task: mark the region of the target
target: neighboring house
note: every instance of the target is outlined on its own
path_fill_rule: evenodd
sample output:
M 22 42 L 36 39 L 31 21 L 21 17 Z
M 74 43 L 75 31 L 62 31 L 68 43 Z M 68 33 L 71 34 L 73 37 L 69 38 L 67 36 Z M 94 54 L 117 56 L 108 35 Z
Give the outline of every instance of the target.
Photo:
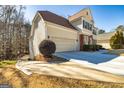
M 75 14 L 71 16 L 67 19 L 61 16 L 60 16 L 48 11 L 38 11 L 35 16 L 32 22 L 32 26 L 31 31 L 29 42 L 30 56 L 31 59 L 33 59 L 37 56 L 40 55 L 39 49 L 39 45 L 44 39 L 48 39 L 54 41 L 56 45 L 56 52 L 73 51 L 78 51 L 82 49 L 84 44 L 95 44 L 96 42 L 96 37 L 97 36 L 93 35 L 94 23 L 94 21 L 91 12 L 92 11 L 88 8 L 86 8 Z
M 110 39 L 115 33 L 115 31 L 111 32 L 110 32 L 97 35 L 97 43 L 98 45 L 102 45 L 102 47 L 106 49 L 110 49 L 111 48 L 110 45 Z

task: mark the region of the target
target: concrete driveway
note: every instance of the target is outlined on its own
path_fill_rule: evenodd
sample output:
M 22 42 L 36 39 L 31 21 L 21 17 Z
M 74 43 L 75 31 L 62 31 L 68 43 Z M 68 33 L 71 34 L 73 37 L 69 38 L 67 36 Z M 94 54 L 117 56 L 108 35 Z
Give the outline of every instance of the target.
M 115 82 L 124 83 L 124 56 L 118 56 L 114 55 L 106 54 L 107 51 L 100 51 L 96 52 L 69 52 L 57 53 L 54 55 L 68 59 L 70 61 L 59 63 L 46 63 L 38 61 L 18 61 L 16 65 L 16 69 L 17 68 L 25 73 L 29 75 L 33 73 L 35 73 L 47 75 L 59 76 L 64 77 L 68 77 L 80 79 L 95 80 L 107 81 L 111 82 Z
M 118 57 L 119 56 L 114 55 L 106 54 L 107 50 L 100 50 L 102 51 L 92 52 L 83 52 L 85 51 L 81 52 L 64 52 L 56 53 L 55 55 L 60 57 L 65 58 L 69 60 L 75 59 L 76 60 L 86 61 L 92 63 L 96 64 L 110 61 Z
M 119 56 L 115 55 L 107 54 L 107 51 L 105 50 L 101 50 L 103 51 L 91 52 L 83 52 L 85 51 L 81 52 L 65 52 L 57 53 L 54 55 L 68 59 L 69 61 L 79 63 L 84 66 L 95 69 L 107 72 L 114 74 L 120 75 L 124 75 L 124 56 Z

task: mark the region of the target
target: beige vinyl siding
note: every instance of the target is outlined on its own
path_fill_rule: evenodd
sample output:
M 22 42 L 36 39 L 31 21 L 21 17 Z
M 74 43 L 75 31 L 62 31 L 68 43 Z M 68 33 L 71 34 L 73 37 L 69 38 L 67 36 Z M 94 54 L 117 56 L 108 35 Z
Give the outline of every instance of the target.
M 54 41 L 56 45 L 56 52 L 70 51 L 74 51 L 78 50 L 79 45 L 78 44 L 78 33 L 77 32 L 70 29 L 66 28 L 62 26 L 57 25 L 50 23 L 47 22 L 47 35 L 48 35 L 50 40 Z
M 110 44 L 110 40 L 108 39 L 104 39 L 106 40 L 97 40 L 97 44 L 100 45 L 102 45 L 103 48 L 110 49 L 111 48 Z
M 88 45 L 89 37 L 84 35 L 84 44 Z
M 111 49 L 110 43 L 97 43 L 98 45 L 102 45 L 103 48 L 107 49 Z
M 42 18 L 38 16 L 34 22 L 34 27 L 33 32 L 34 30 L 33 37 L 33 46 L 32 46 L 34 51 L 33 55 L 34 53 L 34 57 L 35 56 L 39 54 L 40 54 L 39 49 L 39 45 L 41 42 L 42 41 L 46 38 L 45 35 L 46 37 L 45 33 L 46 35 L 45 30 L 45 26 L 44 22 Z
M 116 33 L 114 32 L 107 32 L 109 33 L 105 33 L 97 35 L 97 44 L 102 45 L 103 48 L 110 49 L 111 48 L 110 45 L 110 38 Z
M 81 18 L 74 21 L 71 22 L 72 24 L 77 30 L 82 31 L 83 27 L 82 26 L 82 19 Z

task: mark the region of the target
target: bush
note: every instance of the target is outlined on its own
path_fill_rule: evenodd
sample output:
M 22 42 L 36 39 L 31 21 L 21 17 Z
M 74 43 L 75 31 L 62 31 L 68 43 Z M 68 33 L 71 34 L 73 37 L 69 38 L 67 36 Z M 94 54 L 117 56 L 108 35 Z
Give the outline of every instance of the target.
M 90 45 L 83 45 L 83 51 L 90 51 Z
M 103 49 L 102 45 L 96 45 L 100 48 L 98 49 Z
M 98 51 L 101 46 L 97 45 L 83 45 L 83 51 Z
M 117 32 L 110 38 L 110 45 L 112 49 L 119 49 L 123 48 L 124 42 L 124 38 L 123 34 L 124 28 L 123 26 L 118 26 L 120 27 L 117 27 L 115 31 Z
M 44 40 L 40 43 L 39 47 L 40 53 L 42 53 L 44 56 L 51 57 L 52 54 L 55 53 L 56 47 L 55 43 L 53 41 L 49 40 Z
M 115 49 L 122 49 L 123 47 L 119 44 L 114 44 L 110 46 L 112 47 L 110 48 Z
M 93 51 L 94 50 L 95 51 L 99 51 L 100 47 L 99 45 L 94 45 Z
M 123 43 L 120 43 L 121 39 L 120 40 L 117 36 L 116 38 L 116 35 L 115 35 L 111 37 L 110 41 L 110 45 L 112 49 L 119 49 L 123 48 Z

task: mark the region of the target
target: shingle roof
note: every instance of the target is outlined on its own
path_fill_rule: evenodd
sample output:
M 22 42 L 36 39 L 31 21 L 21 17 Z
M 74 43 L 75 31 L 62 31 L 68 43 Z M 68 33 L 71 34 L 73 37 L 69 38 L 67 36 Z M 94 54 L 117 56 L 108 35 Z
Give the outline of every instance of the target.
M 44 20 L 51 22 L 56 24 L 61 25 L 65 27 L 70 28 L 76 30 L 76 28 L 72 26 L 70 22 L 68 22 L 70 21 L 65 18 L 61 16 L 57 15 L 54 13 L 47 11 L 37 11 L 40 13 Z

